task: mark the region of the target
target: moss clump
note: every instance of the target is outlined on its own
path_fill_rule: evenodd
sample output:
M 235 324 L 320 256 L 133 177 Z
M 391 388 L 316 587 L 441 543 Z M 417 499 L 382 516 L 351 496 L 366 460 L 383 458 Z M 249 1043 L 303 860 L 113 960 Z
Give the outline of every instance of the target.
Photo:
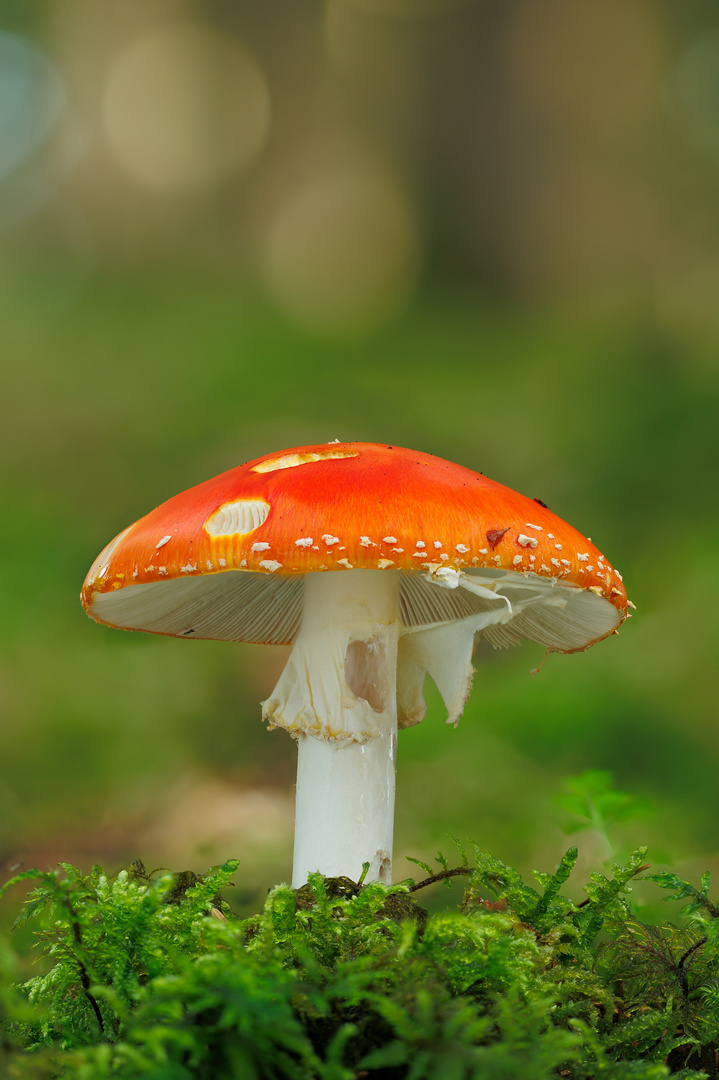
M 3 991 L 0 1072 L 12 1078 L 61 1077 L 70 1080 L 237 1080 L 356 1080 L 543 1080 L 559 1076 L 575 1080 L 715 1076 L 719 1034 L 719 910 L 709 898 L 708 877 L 697 887 L 666 873 L 649 879 L 686 904 L 684 926 L 642 924 L 629 908 L 629 882 L 645 869 L 643 848 L 607 875 L 592 874 L 581 904 L 562 893 L 576 860 L 576 848 L 566 853 L 554 873 L 536 873 L 536 889 L 498 859 L 478 850 L 454 869 L 440 856 L 440 873 L 388 887 L 314 875 L 300 891 L 281 885 L 269 892 L 263 911 L 246 920 L 235 917 L 221 895 L 238 869 L 233 860 L 202 875 L 147 872 L 140 863 L 110 879 L 99 867 L 86 876 L 68 864 L 55 874 L 30 871 L 12 879 L 36 881 L 18 921 L 39 920 L 37 937 L 45 957 L 45 972 Z M 458 909 L 430 915 L 412 898 L 426 883 L 461 875 L 468 881 Z

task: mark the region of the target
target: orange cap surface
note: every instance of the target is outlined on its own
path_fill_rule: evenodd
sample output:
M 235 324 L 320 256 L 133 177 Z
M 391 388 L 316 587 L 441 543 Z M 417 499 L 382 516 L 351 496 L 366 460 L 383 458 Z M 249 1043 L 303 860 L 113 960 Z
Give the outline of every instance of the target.
M 129 586 L 241 570 L 280 576 L 349 569 L 389 569 L 426 572 L 441 565 L 454 570 L 489 568 L 532 573 L 589 589 L 610 602 L 624 620 L 628 601 L 620 576 L 589 540 L 543 505 L 475 472 L 425 453 L 380 444 L 332 443 L 286 450 L 253 460 L 175 496 L 130 526 L 108 545 L 91 567 L 82 590 L 82 604 L 91 615 L 94 596 Z

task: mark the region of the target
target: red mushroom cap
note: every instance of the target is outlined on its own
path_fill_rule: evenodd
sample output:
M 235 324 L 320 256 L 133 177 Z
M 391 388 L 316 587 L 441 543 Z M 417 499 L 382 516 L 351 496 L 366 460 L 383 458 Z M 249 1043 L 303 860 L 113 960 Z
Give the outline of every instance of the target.
M 111 602 L 108 594 L 134 587 L 191 580 L 241 570 L 285 580 L 310 572 L 352 569 L 385 569 L 428 572 L 443 567 L 453 571 L 506 570 L 555 580 L 593 592 L 616 608 L 616 626 L 627 616 L 627 597 L 619 575 L 589 540 L 537 500 L 530 499 L 476 472 L 425 453 L 380 444 L 332 443 L 285 450 L 255 459 L 175 496 L 130 526 L 106 547 L 91 567 L 82 590 L 82 606 L 99 622 L 185 636 L 187 629 L 138 625 L 137 620 L 122 621 L 121 608 Z M 241 640 L 289 640 L 288 636 L 262 634 Z

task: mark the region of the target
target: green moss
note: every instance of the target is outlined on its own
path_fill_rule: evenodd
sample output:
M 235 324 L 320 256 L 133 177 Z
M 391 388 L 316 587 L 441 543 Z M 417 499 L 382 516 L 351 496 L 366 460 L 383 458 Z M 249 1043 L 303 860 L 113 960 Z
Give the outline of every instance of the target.
M 9 882 L 35 881 L 16 924 L 34 920 L 45 970 L 24 982 L 13 982 L 12 958 L 6 947 L 0 1070 L 11 1078 L 202 1080 L 355 1080 L 543 1080 L 558 1076 L 576 1080 L 715 1076 L 719 1031 L 719 909 L 709 898 L 709 878 L 696 887 L 669 873 L 645 878 L 686 904 L 684 926 L 642 924 L 629 905 L 630 882 L 646 869 L 644 848 L 606 874 L 592 873 L 584 900 L 575 902 L 562 893 L 578 856 L 571 848 L 553 873 L 536 873 L 534 886 L 496 858 L 478 849 L 455 868 L 440 854 L 438 871 L 422 881 L 388 886 L 313 875 L 300 891 L 281 884 L 270 891 L 261 913 L 238 920 L 222 897 L 239 865 L 232 860 L 203 874 L 147 872 L 141 862 L 111 879 L 98 867 L 88 877 L 69 865 L 54 873 L 28 871 Z M 428 915 L 413 895 L 430 884 L 460 876 L 468 878 L 459 908 Z

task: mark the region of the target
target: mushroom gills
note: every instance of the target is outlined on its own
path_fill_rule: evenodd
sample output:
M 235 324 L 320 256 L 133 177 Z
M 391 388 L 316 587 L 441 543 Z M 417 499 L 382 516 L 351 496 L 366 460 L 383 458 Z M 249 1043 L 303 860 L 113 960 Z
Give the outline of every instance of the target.
M 557 651 L 576 651 L 616 629 L 622 618 L 610 602 L 591 591 L 530 572 L 481 569 L 459 572 L 455 589 L 434 581 L 422 572 L 401 573 L 398 612 L 403 632 L 414 632 L 501 608 L 507 611 L 507 599 L 512 607 L 512 619 L 492 621 L 477 631 L 497 649 L 516 644 L 524 637 Z M 183 637 L 192 628 L 193 637 L 275 644 L 293 642 L 299 630 L 306 576 L 258 574 L 242 570 L 228 570 L 216 573 L 144 584 L 131 584 L 116 590 L 94 594 L 90 613 L 105 623 L 134 629 Z M 497 594 L 497 602 L 469 590 L 476 584 Z M 333 578 L 351 573 L 372 574 L 376 571 L 337 571 L 316 576 Z M 397 573 L 386 570 L 375 573 Z

